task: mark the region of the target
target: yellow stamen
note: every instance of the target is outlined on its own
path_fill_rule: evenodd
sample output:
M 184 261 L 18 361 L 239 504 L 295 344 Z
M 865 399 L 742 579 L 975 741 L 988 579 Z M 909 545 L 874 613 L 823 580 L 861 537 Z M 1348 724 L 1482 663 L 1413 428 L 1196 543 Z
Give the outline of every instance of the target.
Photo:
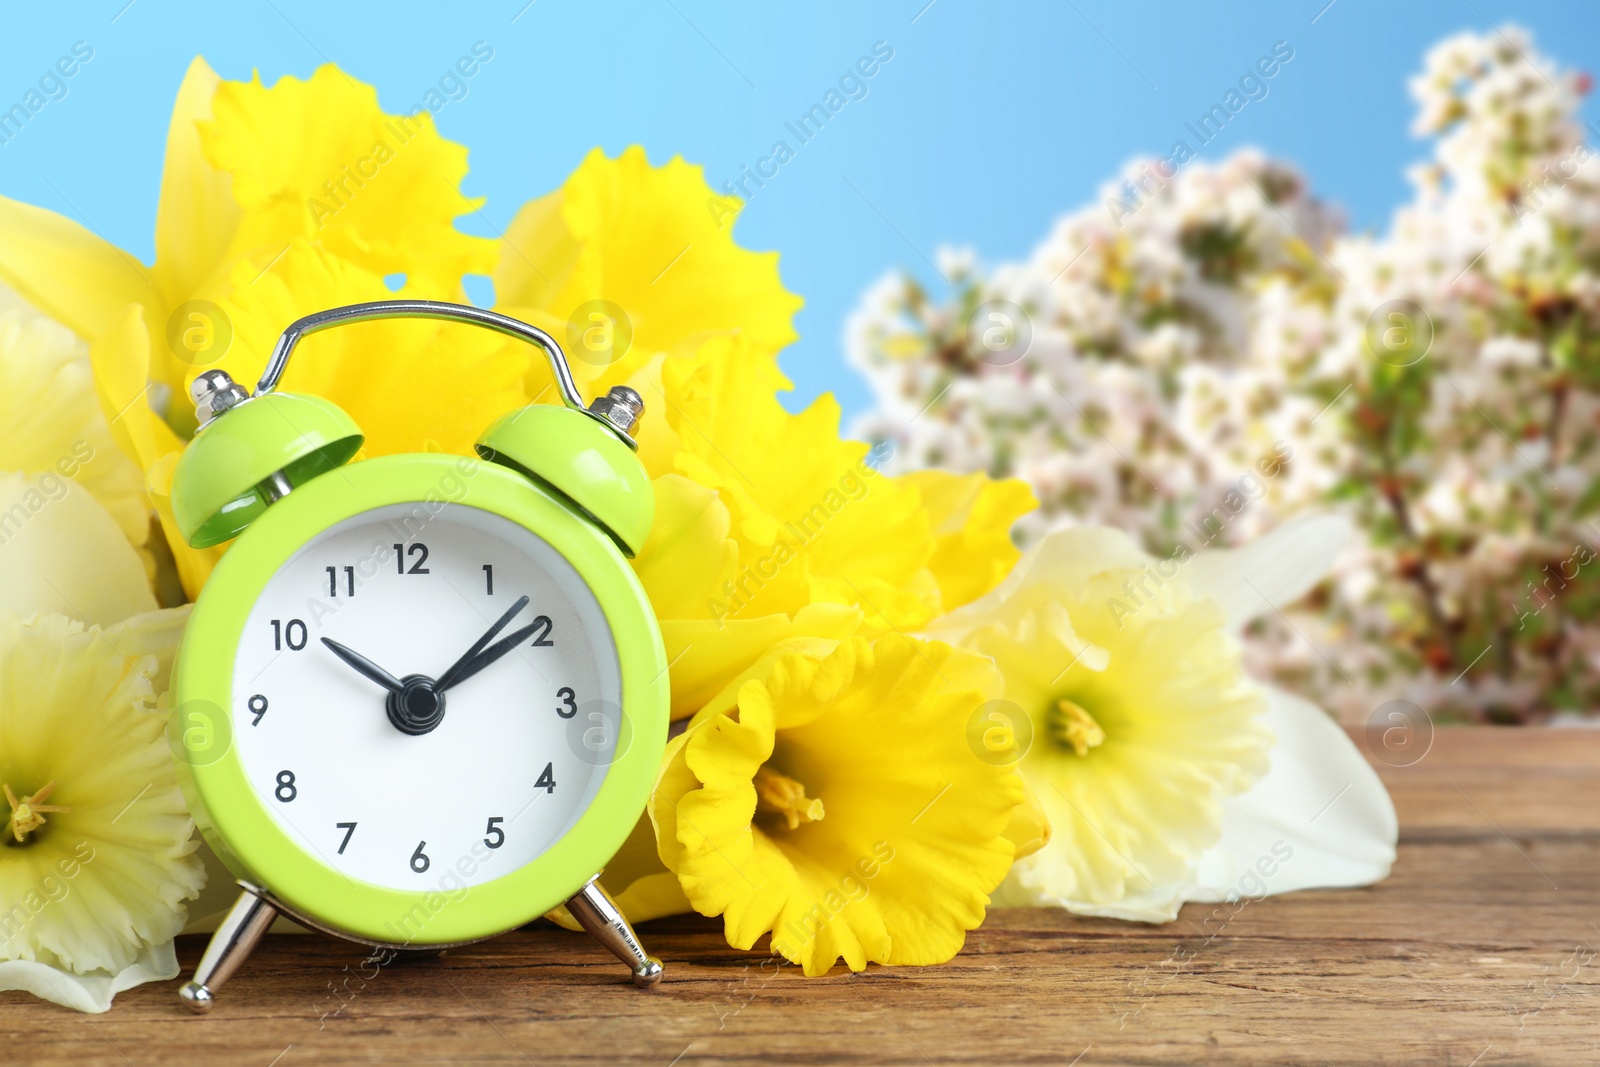
M 28 834 L 45 825 L 44 813 L 65 813 L 71 810 L 67 807 L 41 804 L 55 788 L 55 782 L 51 781 L 30 796 L 25 796 L 19 801 L 8 784 L 0 784 L 12 812 L 7 824 L 17 844 L 26 843 Z
M 1063 698 L 1058 701 L 1055 710 L 1049 717 L 1049 726 L 1052 736 L 1061 744 L 1070 746 L 1078 756 L 1086 756 L 1089 750 L 1102 744 L 1106 738 L 1105 732 L 1086 710 L 1072 700 Z
M 790 830 L 794 830 L 803 822 L 819 821 L 825 816 L 822 800 L 807 797 L 805 787 L 799 782 L 763 764 L 756 772 L 753 781 L 757 794 L 757 814 L 776 814 L 782 816 Z

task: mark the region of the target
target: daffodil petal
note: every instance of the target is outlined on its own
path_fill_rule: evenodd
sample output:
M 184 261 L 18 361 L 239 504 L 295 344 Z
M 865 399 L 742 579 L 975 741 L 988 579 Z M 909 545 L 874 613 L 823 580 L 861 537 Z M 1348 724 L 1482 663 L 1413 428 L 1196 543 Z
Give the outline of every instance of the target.
M 692 912 L 693 907 L 684 895 L 676 876 L 663 864 L 658 853 L 655 832 L 649 816 L 645 813 L 618 852 L 606 865 L 599 882 L 613 902 L 631 922 L 637 923 L 656 918 Z M 568 930 L 580 930 L 580 926 L 563 904 L 545 916 Z
M 868 959 L 891 964 L 920 965 L 948 961 L 963 945 L 966 931 L 981 923 L 991 893 L 1013 860 L 1013 847 L 1002 834 L 1025 792 L 1019 775 L 973 757 L 963 729 L 972 710 L 999 691 L 1000 682 L 991 665 L 977 656 L 891 634 L 872 644 L 870 659 L 854 651 L 855 670 L 845 671 L 846 650 L 867 647 L 860 639 L 843 643 L 813 674 L 802 701 L 774 676 L 787 761 L 832 807 L 807 840 L 779 835 L 777 842 L 789 856 L 804 855 L 828 880 L 821 884 L 803 862 L 796 867 L 813 892 L 791 899 L 774 932 L 774 942 L 795 949 L 804 918 L 818 903 L 836 915 L 821 925 L 813 957 L 802 941 L 800 955 L 809 975 L 828 968 L 835 950 L 856 970 Z M 876 860 L 868 894 L 843 908 L 831 908 L 827 894 L 838 892 L 842 873 L 865 860 Z M 841 937 L 848 930 L 866 947 L 859 964 L 844 951 L 850 942 L 831 943 L 827 935 Z M 888 957 L 878 955 L 879 930 L 892 944 Z M 871 820 L 850 814 L 871 811 Z
M 51 318 L 63 323 L 84 339 L 93 340 L 130 302 L 155 307 L 158 302 L 151 276 L 136 259 L 73 221 L 42 208 L 0 197 L 0 278 Z
M 679 475 L 668 474 L 654 480 L 656 515 L 649 537 L 632 565 L 660 618 L 691 619 L 697 615 L 712 620 L 711 602 L 721 594 L 721 583 L 731 577 L 737 558 L 737 545 L 727 538 L 732 519 L 716 492 Z
M 187 604 L 178 607 L 149 611 L 131 616 L 104 628 L 105 636 L 122 655 L 129 658 L 150 657 L 154 660 L 154 670 L 147 676 L 157 692 L 165 691 L 169 683 L 171 669 L 193 606 Z
M 214 120 L 199 124 L 205 154 L 214 166 L 231 174 L 233 195 L 244 210 L 234 252 L 264 251 L 270 256 L 298 240 L 312 240 L 381 276 L 400 271 L 435 297 L 455 298 L 463 273 L 487 273 L 493 267 L 494 243 L 456 230 L 455 219 L 482 206 L 458 192 L 467 169 L 467 149 L 439 137 L 430 114 L 389 115 L 380 109 L 374 87 L 355 81 L 331 64 L 319 68 L 307 81 L 285 76 L 268 89 L 257 77 L 248 83 L 223 82 L 211 103 Z
M 1353 531 L 1347 519 L 1334 515 L 1301 515 L 1239 548 L 1205 551 L 1183 565 L 1183 575 L 1197 594 L 1210 597 L 1225 609 L 1228 627 L 1235 630 L 1253 617 L 1293 603 L 1322 580 Z
M 198 55 L 191 63 L 178 93 L 170 120 L 155 231 L 156 262 L 152 273 L 167 305 L 177 305 L 190 298 L 218 268 L 235 236 L 241 212 L 232 194 L 232 176 L 205 160 L 198 123 L 212 120 L 212 100 L 222 79 Z
M 638 878 L 619 894 L 616 901 L 630 921 L 641 922 L 657 918 L 689 913 L 694 910 L 683 892 L 677 876 L 665 870 Z
M 1020 860 L 1035 853 L 1048 844 L 1052 832 L 1047 813 L 1037 796 L 1025 783 L 1025 800 L 1013 813 L 1003 835 L 1012 843 L 1015 859 Z
M 211 571 L 227 549 L 229 543 L 203 549 L 192 548 L 186 543 L 174 517 L 171 498 L 172 482 L 181 453 L 176 451 L 163 455 L 150 466 L 146 474 L 146 489 L 156 513 L 184 590 L 191 599 L 197 597 Z
M 1121 568 L 1136 568 L 1150 559 L 1121 531 L 1098 525 L 1056 530 L 1026 551 L 1004 580 L 990 592 L 932 622 L 927 629 L 929 635 L 956 642 L 990 618 L 1005 603 L 1031 584 L 1042 582 L 1065 588 L 1081 588 L 1097 575 Z
M 1270 687 L 1266 723 L 1276 736 L 1269 772 L 1248 791 L 1223 801 L 1222 840 L 1201 859 L 1190 900 L 1211 902 L 1281 893 L 1302 889 L 1366 886 L 1387 878 L 1395 858 L 1398 827 L 1394 806 L 1379 777 L 1346 733 L 1322 709 L 1301 698 Z
M 779 886 L 793 879 L 781 857 L 751 827 L 757 796 L 751 781 L 757 768 L 771 755 L 774 738 L 770 700 L 759 683 L 748 683 L 738 717 L 723 715 L 708 719 L 686 734 L 682 762 L 697 787 L 679 796 L 664 794 L 663 802 L 672 806 L 672 832 L 682 846 L 676 871 L 687 897 L 703 915 L 724 915 L 726 936 L 734 947 L 749 948 L 771 927 L 781 903 L 781 897 L 745 894 L 742 885 Z M 670 862 L 670 849 L 662 848 L 662 859 Z
M 162 456 L 181 451 L 183 443 L 152 409 L 149 402 L 150 388 L 151 350 L 143 309 L 135 304 L 121 309 L 90 347 L 90 360 L 101 408 L 113 438 L 128 457 L 146 471 Z M 173 402 L 185 402 L 182 397 Z
M 858 631 L 865 616 L 860 609 L 842 604 L 819 603 L 806 606 L 794 615 L 776 614 L 750 619 L 701 620 L 664 618 L 660 620 L 665 649 L 671 668 L 673 719 L 688 717 L 707 704 L 732 681 L 741 677 L 764 655 L 795 639 L 840 640 Z
M 1075 914 L 1133 922 L 1164 923 L 1175 920 L 1179 911 L 1188 898 L 1189 888 L 1187 883 L 1175 882 L 1148 887 L 1140 892 L 1132 892 L 1115 904 L 1076 904 L 1070 910 Z
M 182 587 L 189 597 L 195 597 L 226 546 L 197 550 L 187 545 L 177 527 L 171 508 L 171 481 L 185 443 L 150 406 L 151 349 L 142 309 L 130 304 L 90 347 L 90 360 L 101 408 L 116 444 L 144 470 L 144 491 L 158 519 L 167 545 L 172 554 Z M 182 397 L 169 400 L 173 403 L 186 403 Z
M 920 495 L 913 485 L 876 473 L 867 461 L 868 446 L 838 438 L 839 405 L 826 395 L 796 416 L 785 412 L 774 395 L 789 384 L 770 359 L 764 359 L 741 337 L 715 336 L 699 345 L 692 358 L 668 359 L 660 369 L 667 420 L 680 439 L 673 457 L 674 471 L 720 493 L 733 521 L 729 535 L 739 542 L 740 571 L 719 603 L 719 614 L 747 618 L 796 610 L 819 599 L 862 606 L 874 628 L 907 630 L 924 624 L 939 611 L 939 586 L 927 564 L 936 547 Z
M 624 383 L 635 389 L 645 403 L 646 412 L 635 432 L 639 458 L 649 472 L 661 473 L 673 471 L 673 458 L 680 444 L 679 437 L 665 417 L 661 373 L 667 356 L 657 355 L 642 365 Z M 538 396 L 538 390 L 529 385 L 529 396 Z
M 36 961 L 17 959 L 0 961 L 0 990 L 15 990 L 27 992 L 44 1000 L 87 1013 L 103 1013 L 109 1010 L 116 994 L 147 982 L 171 980 L 179 974 L 173 941 L 169 940 L 162 944 L 147 946 L 136 960 L 116 973 L 105 971 L 77 974 L 61 970 Z
M 551 309 L 566 303 L 555 299 L 568 282 L 577 266 L 583 245 L 562 217 L 564 202 L 563 190 L 556 190 L 525 203 L 506 229 L 492 277 L 498 306 L 504 310 L 539 311 L 550 316 L 552 322 L 561 322 L 565 318 Z M 531 250 L 539 257 L 537 266 L 524 249 Z M 605 158 L 596 148 L 589 158 Z
M 63 326 L 32 310 L 14 309 L 0 312 L 0 469 L 37 475 L 51 482 L 69 482 L 88 490 L 113 516 L 131 544 L 144 545 L 150 530 L 150 513 L 138 467 L 115 445 L 98 402 L 86 345 Z
M 157 607 L 143 562 L 108 512 L 83 488 L 57 479 L 53 481 L 16 474 L 0 474 L 0 609 L 21 617 L 54 612 L 98 626 L 111 624 Z
M 605 865 L 599 881 L 625 916 L 635 922 L 694 911 L 675 877 L 663 863 L 659 855 L 653 824 L 647 814 L 642 814 L 635 827 L 620 849 Z
M 475 456 L 474 441 L 496 418 L 527 403 L 523 388 L 531 347 L 486 330 L 432 320 L 402 319 L 353 324 L 308 338 L 298 349 L 280 388 L 322 396 L 343 408 L 363 430 L 367 456 L 430 451 Z M 217 365 L 240 382 L 258 379 L 283 328 L 303 315 L 330 307 L 394 297 L 379 275 L 316 244 L 296 241 L 279 258 L 259 265 L 252 259 L 236 263 L 218 304 L 233 325 L 233 344 Z M 423 295 L 408 288 L 401 295 Z
M 558 192 L 525 205 L 507 229 L 494 277 L 499 304 L 540 307 L 564 322 L 588 302 L 603 300 L 621 308 L 630 321 L 633 348 L 643 353 L 665 352 L 689 336 L 736 329 L 768 356 L 795 338 L 791 320 L 803 301 L 783 288 L 778 275 L 778 254 L 747 251 L 733 242 L 732 225 L 740 206 L 738 200 L 714 193 L 704 180 L 702 168 L 675 157 L 662 167 L 651 167 L 642 147 L 633 145 L 614 160 L 593 149 Z
M 1011 526 L 1019 518 L 1039 505 L 1027 483 L 1017 479 L 994 480 L 981 471 L 963 475 L 937 470 L 923 470 L 904 475 L 901 479 L 919 489 L 936 539 L 936 549 L 928 565 L 938 580 L 942 610 L 949 611 L 976 599 L 997 586 L 1013 568 L 1020 556 L 1010 537 Z
M 646 810 L 657 838 L 658 855 L 669 870 L 676 871 L 682 860 L 685 848 L 676 833 L 677 819 L 677 799 L 698 787 L 699 783 L 688 766 L 685 748 L 689 735 L 685 732 L 669 740 L 663 755 L 661 769 Z
M 1140 886 L 1138 890 L 1131 890 L 1114 902 L 1096 902 L 1074 899 L 1069 902 L 1048 890 L 1042 882 L 1025 880 L 1014 870 L 993 894 L 992 905 L 996 907 L 1059 907 L 1076 915 L 1114 919 L 1127 922 L 1164 923 L 1174 921 L 1186 898 L 1190 885 L 1188 881 L 1165 882 Z

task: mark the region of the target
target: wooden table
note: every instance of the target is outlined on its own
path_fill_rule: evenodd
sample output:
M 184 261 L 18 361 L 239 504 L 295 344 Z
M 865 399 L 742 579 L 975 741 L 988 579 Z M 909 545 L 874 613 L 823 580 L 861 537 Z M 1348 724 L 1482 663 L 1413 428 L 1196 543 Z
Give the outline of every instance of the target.
M 1210 942 L 1197 925 L 1211 909 L 1192 906 L 1167 927 L 1122 924 L 1039 910 L 996 911 L 950 965 L 807 978 L 726 946 L 715 923 L 692 917 L 645 924 L 640 933 L 669 966 L 667 982 L 651 993 L 632 990 L 614 962 L 581 936 L 541 927 L 361 976 L 362 950 L 319 937 L 271 937 L 229 986 L 212 1016 L 191 1017 L 175 999 L 176 981 L 122 993 L 107 1016 L 84 1016 L 13 993 L 0 994 L 0 1064 L 241 1064 L 256 1067 L 368 1063 L 633 1063 L 664 1067 L 711 1063 L 1386 1064 L 1600 1064 L 1600 730 L 1458 728 L 1441 730 L 1429 755 L 1414 767 L 1382 770 L 1399 810 L 1403 839 L 1393 877 L 1371 890 L 1296 893 L 1249 904 Z M 186 970 L 197 961 L 204 939 L 183 939 L 178 954 Z

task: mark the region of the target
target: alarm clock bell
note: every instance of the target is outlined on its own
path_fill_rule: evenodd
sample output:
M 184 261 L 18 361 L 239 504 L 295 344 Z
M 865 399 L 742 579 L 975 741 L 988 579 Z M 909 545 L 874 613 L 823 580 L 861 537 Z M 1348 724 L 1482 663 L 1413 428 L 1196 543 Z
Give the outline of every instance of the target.
M 298 320 L 283 333 L 253 394 L 221 370 L 199 374 L 190 391 L 201 424 L 175 470 L 172 504 L 175 522 L 188 543 L 197 548 L 220 544 L 242 534 L 273 505 L 306 484 L 347 464 L 362 446 L 363 434 L 349 415 L 325 398 L 275 392 L 294 347 L 305 336 L 337 325 L 382 318 L 417 317 L 470 323 L 534 343 L 547 355 L 563 404 L 531 405 L 504 416 L 485 431 L 475 446 L 482 460 L 514 470 L 605 532 L 624 557 L 634 557 L 650 532 L 654 509 L 653 490 L 631 437 L 644 408 L 636 391 L 620 386 L 585 407 L 557 343 L 537 328 L 491 311 L 468 306 L 413 300 L 394 300 L 333 309 Z M 380 943 L 334 928 L 284 903 L 259 876 L 239 883 L 244 892 L 218 928 L 193 978 L 180 994 L 197 1012 L 211 1008 L 217 988 L 237 969 L 279 913 L 309 926 L 371 944 Z M 647 955 L 627 921 L 598 885 L 596 873 L 565 904 L 582 927 L 630 967 L 635 984 L 647 987 L 660 981 L 662 964 Z M 224 842 L 216 841 L 220 855 L 230 855 Z

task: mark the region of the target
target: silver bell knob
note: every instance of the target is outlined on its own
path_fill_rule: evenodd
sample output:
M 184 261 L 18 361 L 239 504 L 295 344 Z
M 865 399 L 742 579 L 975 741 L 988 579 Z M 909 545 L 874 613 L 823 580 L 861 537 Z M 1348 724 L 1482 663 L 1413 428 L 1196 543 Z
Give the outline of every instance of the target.
M 204 426 L 216 416 L 250 398 L 249 394 L 223 370 L 208 370 L 197 376 L 190 388 L 191 398 L 195 405 L 199 425 Z
M 623 433 L 631 435 L 643 414 L 644 404 L 639 394 L 633 388 L 618 385 L 611 388 L 606 396 L 596 398 L 590 404 L 588 410 L 598 416 Z

